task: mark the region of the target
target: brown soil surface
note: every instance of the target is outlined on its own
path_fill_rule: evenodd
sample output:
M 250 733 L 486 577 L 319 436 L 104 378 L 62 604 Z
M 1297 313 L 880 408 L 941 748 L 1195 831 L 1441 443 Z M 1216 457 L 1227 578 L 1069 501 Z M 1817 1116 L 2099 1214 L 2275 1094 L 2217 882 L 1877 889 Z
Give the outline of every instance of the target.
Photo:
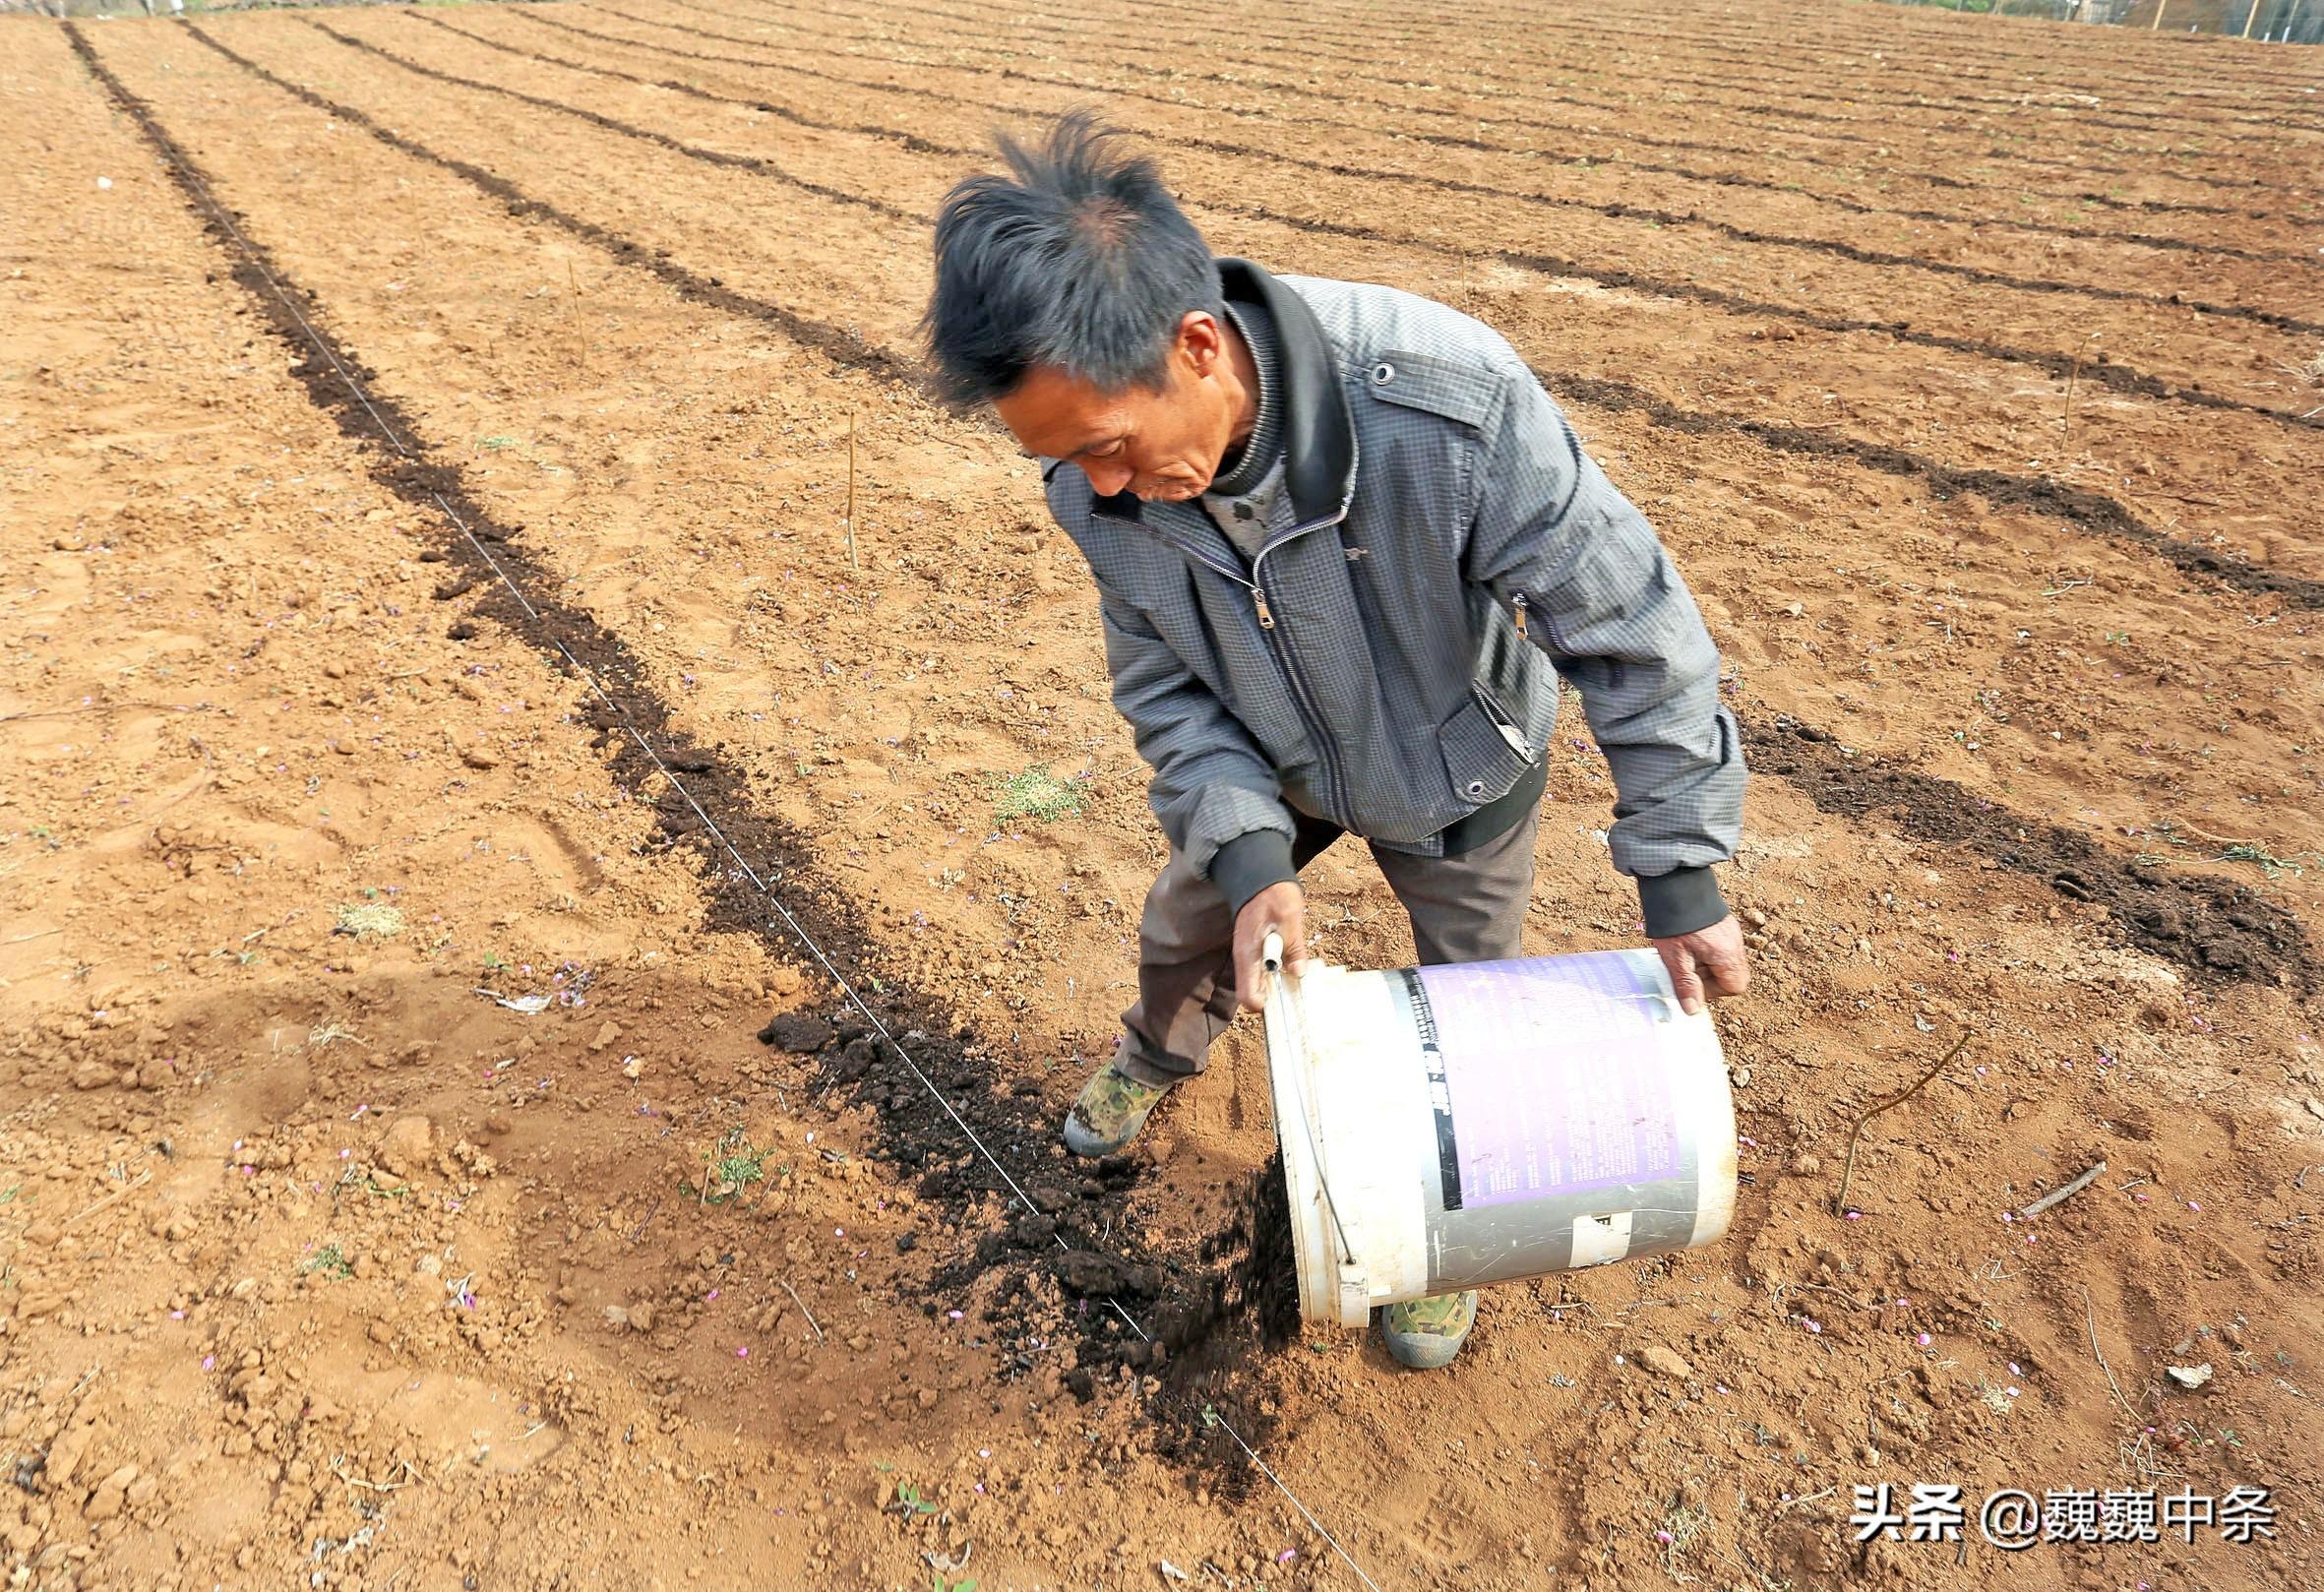
M 21 1587 L 1159 1586 L 1380 1587 L 1971 1586 L 2021 1568 L 2047 1587 L 2308 1588 L 2320 1565 L 2324 899 L 2324 555 L 2307 483 L 2324 470 L 2324 73 L 2306 52 L 1876 7 L 1732 5 L 1685 20 L 1482 0 L 1421 14 L 1284 6 L 596 0 L 78 25 L 0 18 L 0 545 L 10 572 L 0 723 L 0 1559 Z M 1086 580 L 1005 435 L 930 407 L 912 374 L 930 214 L 993 124 L 1094 99 L 1145 134 L 1221 251 L 1430 292 L 1504 330 L 1674 547 L 1726 655 L 1757 776 L 1731 892 L 1749 920 L 1759 982 L 1720 1015 L 1745 1136 L 1738 1230 L 1707 1251 L 1497 1290 L 1451 1372 L 1399 1376 L 1375 1341 L 1315 1333 L 1270 1349 L 1219 1303 L 1274 1135 L 1257 1034 L 1240 1029 L 1119 1163 L 1069 1164 L 1055 1126 L 1128 998 L 1137 907 L 1162 854 L 1133 749 L 1110 706 Z M 1991 1549 L 1853 1541 L 1851 1488 L 2274 1488 L 2274 1540 Z M 1635 898 L 1603 859 L 1609 781 L 1577 719 L 1558 745 L 1528 946 L 1544 953 L 1632 943 Z M 1392 897 L 1352 846 L 1310 874 L 1322 952 L 1380 967 L 1412 953 Z M 1846 1218 L 1830 1208 L 1852 1125 L 1968 1029 L 1959 1065 L 1865 1131 Z M 1012 781 L 1045 770 L 1072 800 L 1051 822 L 1011 813 Z M 1202 1418 L 1223 1411 L 1349 1559 Z M 2108 1173 L 2035 1222 L 2003 1219 L 2104 1156 Z M 857 557 L 841 538 L 853 451 Z

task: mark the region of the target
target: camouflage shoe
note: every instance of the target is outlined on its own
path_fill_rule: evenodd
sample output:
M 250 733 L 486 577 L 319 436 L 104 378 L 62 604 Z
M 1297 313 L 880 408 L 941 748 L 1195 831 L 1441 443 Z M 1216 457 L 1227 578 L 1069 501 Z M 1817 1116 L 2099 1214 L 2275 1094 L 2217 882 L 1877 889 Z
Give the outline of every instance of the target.
M 1478 1295 L 1474 1290 L 1414 1300 L 1384 1308 L 1381 1318 L 1382 1334 L 1389 1353 L 1399 1364 L 1412 1369 L 1438 1369 L 1448 1364 L 1456 1356 L 1475 1321 Z
M 1066 1146 L 1076 1155 L 1095 1158 L 1119 1151 L 1138 1133 L 1150 1113 L 1168 1091 L 1168 1086 L 1148 1085 L 1121 1072 L 1111 1060 L 1084 1086 L 1066 1119 L 1063 1135 Z

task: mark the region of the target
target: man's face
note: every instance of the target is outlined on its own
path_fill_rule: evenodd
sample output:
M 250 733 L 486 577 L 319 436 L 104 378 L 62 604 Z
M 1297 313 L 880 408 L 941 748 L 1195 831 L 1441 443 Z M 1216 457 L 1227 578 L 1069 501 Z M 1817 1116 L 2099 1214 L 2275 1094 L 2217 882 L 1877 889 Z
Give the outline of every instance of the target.
M 1200 310 L 1186 315 L 1168 358 L 1162 386 L 1110 395 L 1053 367 L 1034 367 L 1011 393 L 995 403 L 996 410 L 1027 452 L 1078 465 L 1101 495 L 1130 491 L 1142 500 L 1185 501 L 1206 490 L 1231 443 L 1244 403 L 1220 322 Z

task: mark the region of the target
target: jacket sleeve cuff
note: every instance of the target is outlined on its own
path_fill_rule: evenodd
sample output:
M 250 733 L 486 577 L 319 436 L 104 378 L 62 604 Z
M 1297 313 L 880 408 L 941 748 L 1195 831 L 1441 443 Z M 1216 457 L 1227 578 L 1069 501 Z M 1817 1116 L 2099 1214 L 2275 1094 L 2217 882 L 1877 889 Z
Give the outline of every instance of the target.
M 1707 928 L 1725 918 L 1729 911 L 1710 867 L 1682 867 L 1658 876 L 1639 876 L 1636 881 L 1648 939 L 1674 938 Z
M 1208 878 L 1226 898 L 1231 912 L 1237 916 L 1252 898 L 1273 885 L 1297 880 L 1290 835 L 1271 829 L 1247 832 L 1221 845 L 1209 864 Z

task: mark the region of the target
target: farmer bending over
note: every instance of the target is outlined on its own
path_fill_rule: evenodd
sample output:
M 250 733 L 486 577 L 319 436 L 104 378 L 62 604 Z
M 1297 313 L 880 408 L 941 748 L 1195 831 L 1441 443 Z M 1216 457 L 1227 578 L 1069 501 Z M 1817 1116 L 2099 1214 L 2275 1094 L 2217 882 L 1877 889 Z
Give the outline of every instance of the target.
M 1718 655 L 1689 594 L 1644 517 L 1612 486 L 1518 354 L 1493 330 L 1451 309 L 1389 287 L 1274 275 L 1248 261 L 1215 258 L 1147 161 L 1123 150 L 1120 136 L 1075 113 L 1035 149 L 1002 141 L 1010 175 L 971 177 L 950 192 L 936 227 L 936 279 L 925 325 L 941 384 L 955 403 L 988 404 L 1043 463 L 1049 511 L 1085 556 L 1097 585 L 1114 701 L 1146 763 L 1170 856 L 1142 908 L 1138 992 L 1116 1055 L 1083 1088 L 1064 1127 L 1067 1146 L 1088 1157 L 1120 1150 L 1171 1086 L 1196 1073 L 1236 1010 L 1263 1004 L 1262 942 L 1278 932 L 1294 974 L 1305 958 L 1300 869 L 1345 833 L 1363 837 L 1409 917 L 1423 963 L 1516 958 L 1534 872 L 1535 837 L 1561 675 L 1576 686 L 1619 791 L 1608 842 L 1614 868 L 1636 879 L 1646 928 L 1687 1011 L 1746 987 L 1745 951 L 1710 869 L 1737 847 L 1744 775 L 1736 724 L 1717 700 Z M 1474 1291 L 1386 1309 L 1386 1346 L 1406 1366 L 1450 1361 L 1476 1317 Z

